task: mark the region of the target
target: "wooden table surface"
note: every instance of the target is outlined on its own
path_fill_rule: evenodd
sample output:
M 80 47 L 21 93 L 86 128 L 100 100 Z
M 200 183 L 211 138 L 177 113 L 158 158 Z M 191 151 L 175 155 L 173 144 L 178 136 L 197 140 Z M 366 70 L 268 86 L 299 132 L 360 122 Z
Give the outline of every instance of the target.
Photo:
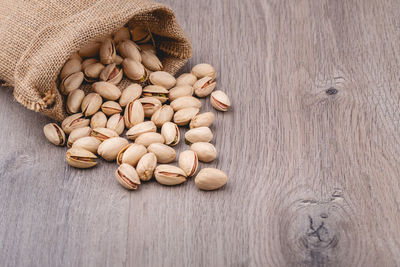
M 65 149 L 56 147 L 47 142 L 42 133 L 42 126 L 52 120 L 24 108 L 13 100 L 11 90 L 0 90 L 0 266 L 359 266 L 400 266 L 400 260 L 400 73 L 400 0 L 336 0 L 256 0 L 192 1 L 165 0 L 176 12 L 179 22 L 193 40 L 194 56 L 183 70 L 188 71 L 195 64 L 208 61 L 218 70 L 218 88 L 227 91 L 234 106 L 228 113 L 216 113 L 214 142 L 220 153 L 218 160 L 208 165 L 223 169 L 230 176 L 227 186 L 216 192 L 198 191 L 192 179 L 178 187 L 165 187 L 154 182 L 144 183 L 137 192 L 128 192 L 118 185 L 114 178 L 115 164 L 103 162 L 93 170 L 79 170 L 69 167 L 64 160 Z M 211 106 L 207 101 L 205 111 Z

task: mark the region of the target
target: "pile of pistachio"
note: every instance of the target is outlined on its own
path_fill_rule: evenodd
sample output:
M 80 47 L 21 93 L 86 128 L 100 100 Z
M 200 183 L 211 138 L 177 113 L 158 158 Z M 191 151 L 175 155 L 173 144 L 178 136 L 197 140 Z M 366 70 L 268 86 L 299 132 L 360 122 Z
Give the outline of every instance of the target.
M 195 175 L 198 168 L 198 161 L 211 162 L 217 158 L 217 151 L 212 142 L 213 134 L 209 127 L 213 124 L 215 116 L 212 112 L 199 113 L 202 103 L 198 98 L 210 96 L 211 105 L 218 111 L 228 111 L 231 101 L 223 91 L 214 91 L 216 74 L 214 67 L 208 64 L 199 64 L 193 67 L 190 73 L 185 73 L 176 78 L 162 70 L 163 66 L 157 55 L 151 35 L 148 31 L 138 27 L 131 28 L 123 27 L 112 35 L 83 47 L 66 62 L 60 73 L 60 91 L 67 96 L 66 110 L 70 115 L 62 122 L 61 127 L 55 123 L 50 123 L 44 126 L 44 134 L 51 143 L 60 146 L 67 145 L 66 160 L 71 166 L 78 168 L 90 168 L 97 164 L 97 155 L 108 161 L 116 161 L 119 166 L 115 173 L 116 180 L 126 189 L 137 189 L 141 181 L 148 181 L 154 176 L 157 182 L 164 185 L 176 185 L 185 182 L 187 178 Z M 195 177 L 195 183 L 198 188 L 205 190 L 215 190 L 226 184 L 227 176 L 223 171 L 213 168 L 202 168 Z M 174 148 L 181 140 L 178 126 L 187 126 L 191 128 L 184 134 L 185 142 L 191 148 L 180 153 L 177 166 L 167 164 L 176 161 L 176 152 Z M 122 90 L 117 86 L 124 76 L 133 82 Z M 86 94 L 80 87 L 91 83 L 92 92 Z M 125 134 L 125 138 L 119 136 Z

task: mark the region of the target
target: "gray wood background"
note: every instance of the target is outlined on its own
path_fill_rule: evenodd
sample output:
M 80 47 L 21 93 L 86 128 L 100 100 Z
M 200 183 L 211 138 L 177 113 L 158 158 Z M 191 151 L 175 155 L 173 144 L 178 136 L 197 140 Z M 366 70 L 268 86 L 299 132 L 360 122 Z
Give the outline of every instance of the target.
M 114 181 L 115 164 L 103 162 L 94 170 L 77 170 L 69 167 L 64 160 L 65 149 L 53 146 L 43 138 L 42 126 L 51 121 L 14 103 L 10 89 L 0 91 L 0 266 L 400 266 L 400 260 L 400 81 L 400 1 L 394 0 L 317 0 L 257 0 L 191 1 L 165 0 L 175 11 L 180 23 L 193 40 L 194 56 L 184 70 L 189 70 L 195 63 L 210 62 L 218 71 L 218 88 L 229 92 L 234 107 L 229 113 L 217 113 L 214 127 L 216 148 L 220 151 L 220 158 L 211 164 L 226 171 L 229 176 L 228 186 L 216 192 L 203 192 L 196 189 L 192 180 L 179 187 L 164 187 L 153 181 L 142 185 L 137 192 L 127 192 Z

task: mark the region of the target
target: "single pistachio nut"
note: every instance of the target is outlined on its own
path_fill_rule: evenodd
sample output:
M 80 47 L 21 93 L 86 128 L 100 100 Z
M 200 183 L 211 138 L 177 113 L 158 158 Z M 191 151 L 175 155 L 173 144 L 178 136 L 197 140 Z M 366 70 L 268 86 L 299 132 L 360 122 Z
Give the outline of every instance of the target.
M 144 121 L 144 112 L 143 107 L 140 101 L 137 100 L 129 102 L 125 108 L 124 117 L 126 127 L 129 129 L 134 126 Z
M 103 141 L 99 146 L 97 151 L 100 156 L 104 159 L 108 161 L 112 161 L 116 160 L 118 154 L 127 144 L 128 146 L 128 140 L 124 138 L 120 137 L 112 137 Z
M 77 59 L 70 59 L 67 61 L 66 62 L 61 70 L 60 75 L 59 75 L 61 80 L 62 80 L 68 76 L 69 76 L 74 73 L 82 71 L 81 70 L 81 60 Z
M 101 63 L 105 64 L 109 64 L 113 63 L 113 61 L 116 55 L 116 51 L 114 43 L 112 39 L 110 38 L 105 38 L 101 44 L 100 46 L 99 55 Z
M 164 138 L 161 134 L 154 132 L 147 132 L 140 135 L 135 139 L 135 143 L 144 145 L 144 146 L 148 147 L 150 144 L 155 143 L 163 143 L 165 142 Z
M 142 93 L 142 86 L 136 83 L 132 83 L 123 90 L 121 96 L 119 100 L 119 103 L 121 107 L 125 107 L 129 102 L 139 99 Z
M 176 80 L 176 86 L 180 86 L 185 85 L 193 86 L 194 84 L 197 80 L 197 78 L 194 74 L 190 73 L 182 73 Z
M 91 133 L 91 137 L 92 136 L 100 140 L 100 141 L 104 141 L 110 138 L 117 137 L 119 136 L 117 132 L 111 129 L 107 128 L 94 128 Z
M 96 165 L 97 164 L 96 160 L 97 158 L 98 157 L 91 152 L 85 149 L 81 148 L 70 148 L 66 153 L 66 160 L 68 164 L 74 167 L 79 168 L 90 168 Z
M 60 86 L 60 90 L 64 95 L 68 95 L 71 91 L 78 89 L 81 85 L 84 79 L 84 74 L 81 72 L 77 72 L 69 75 L 62 80 Z
M 196 172 L 198 168 L 198 159 L 197 155 L 194 151 L 190 150 L 186 150 L 182 152 L 181 152 L 179 156 L 179 167 L 185 172 L 187 176 L 193 176 Z
M 148 146 L 148 151 L 153 153 L 156 155 L 158 164 L 159 163 L 170 163 L 174 161 L 175 161 L 176 156 L 176 152 L 175 149 L 167 145 L 160 143 L 153 143 Z
M 68 96 L 66 105 L 66 109 L 67 113 L 71 114 L 78 113 L 80 110 L 81 105 L 82 101 L 85 96 L 84 90 L 76 89 L 72 91 L 68 94 Z
M 192 96 L 194 92 L 194 90 L 192 86 L 188 85 L 181 85 L 179 86 L 173 87 L 173 88 L 169 90 L 169 100 L 172 101 L 180 97 L 187 96 Z
M 160 165 L 155 169 L 154 174 L 156 179 L 158 183 L 165 185 L 177 185 L 182 183 L 186 181 L 186 175 L 184 171 L 178 167 L 170 165 Z
M 80 61 L 81 63 L 83 59 L 82 58 L 77 52 L 76 52 L 72 54 L 69 59 L 76 59 Z
M 86 117 L 95 114 L 100 108 L 102 103 L 102 99 L 100 95 L 96 93 L 88 93 L 90 94 L 86 95 L 82 101 L 81 108 L 82 112 Z
M 66 134 L 69 134 L 75 129 L 84 127 L 89 126 L 90 120 L 85 118 L 83 114 L 81 113 L 78 113 L 71 115 L 64 119 L 61 126 L 63 130 Z
M 100 80 L 108 82 L 112 84 L 116 85 L 122 80 L 123 76 L 123 71 L 117 67 L 115 63 L 114 63 L 107 65 L 101 72 L 99 76 L 100 78 Z
M 157 166 L 157 159 L 154 153 L 149 152 L 142 156 L 142 157 L 138 162 L 136 168 L 137 174 L 138 172 L 139 178 L 143 181 L 147 181 L 151 179 L 155 170 Z
M 150 33 L 148 30 L 138 26 L 137 26 L 135 27 L 134 27 L 130 30 L 132 38 L 133 41 L 139 44 L 146 43 L 149 41 L 150 41 L 151 37 Z
M 158 71 L 162 70 L 163 66 L 161 62 L 157 56 L 152 52 L 150 51 L 142 51 L 141 53 L 142 63 L 146 68 L 152 71 Z
M 215 89 L 216 85 L 216 83 L 213 78 L 207 76 L 198 80 L 193 86 L 195 94 L 198 97 L 205 97 L 209 95 Z
M 165 104 L 152 115 L 151 119 L 157 127 L 161 128 L 164 123 L 169 122 L 172 120 L 174 113 L 173 109 L 168 105 Z
M 198 79 L 208 76 L 214 79 L 216 78 L 216 72 L 213 66 L 209 64 L 203 63 L 195 65 L 190 72 L 195 75 Z
M 184 97 L 180 97 L 171 102 L 170 104 L 174 111 L 177 111 L 186 108 L 201 108 L 202 104 L 199 99 L 196 98 L 192 96 L 182 96 Z
M 121 56 L 117 55 L 116 55 L 113 62 L 114 63 L 117 65 L 121 65 L 123 61 L 123 58 Z
M 220 188 L 226 184 L 228 178 L 226 174 L 222 171 L 214 168 L 204 168 L 199 172 L 195 178 L 195 184 L 199 189 L 206 190 L 215 190 Z
M 169 91 L 163 87 L 158 85 L 150 85 L 143 88 L 142 92 L 142 96 L 145 97 L 153 97 L 158 99 L 161 103 L 165 103 L 168 99 L 168 95 Z
M 102 111 L 108 116 L 115 115 L 113 114 L 118 114 L 122 112 L 122 108 L 121 107 L 117 102 L 113 101 L 105 101 L 101 106 Z
M 105 99 L 108 100 L 118 100 L 121 95 L 121 90 L 116 86 L 110 83 L 106 82 L 95 82 L 97 83 L 93 83 L 92 86 L 93 91 L 97 93 Z
M 136 81 L 143 82 L 147 80 L 147 73 L 143 65 L 138 61 L 134 60 L 130 58 L 125 58 L 122 63 L 123 71 L 126 76 L 130 79 Z
M 82 70 L 85 70 L 88 66 L 99 62 L 98 59 L 94 58 L 87 58 L 89 59 L 85 59 L 82 63 Z
M 59 146 L 63 146 L 65 143 L 65 134 L 63 130 L 55 123 L 49 123 L 44 126 L 43 131 L 45 136 L 48 140 L 49 141 L 55 145 Z
M 144 111 L 145 116 L 146 118 L 150 118 L 154 113 L 156 111 L 160 108 L 161 108 L 162 104 L 160 100 L 154 97 L 143 97 L 145 98 L 140 98 L 139 100 L 142 104 Z
M 162 126 L 161 130 L 161 134 L 164 138 L 165 140 L 165 144 L 170 146 L 174 146 L 178 144 L 180 140 L 180 132 L 178 127 L 175 123 L 171 122 L 165 122 Z
M 92 129 L 97 128 L 102 128 L 106 127 L 107 119 L 106 115 L 103 112 L 99 111 L 98 111 L 91 117 L 90 126 Z
M 88 82 L 93 82 L 99 79 L 100 75 L 100 73 L 104 70 L 105 66 L 102 63 L 99 62 L 91 64 L 84 69 L 85 79 Z
M 157 128 L 153 121 L 145 121 L 144 122 L 137 124 L 129 129 L 126 133 L 127 138 L 131 140 L 135 140 L 138 136 L 144 133 L 151 132 L 156 132 Z
M 79 51 L 78 53 L 81 57 L 86 58 L 91 58 L 96 57 L 98 56 L 101 44 L 100 42 L 94 42 L 92 41 L 82 47 Z
M 212 92 L 210 99 L 211 105 L 216 109 L 220 111 L 226 111 L 229 109 L 230 105 L 230 101 L 228 97 L 223 91 L 219 90 Z
M 147 44 L 139 44 L 139 47 L 141 51 L 152 52 L 150 53 L 156 54 L 156 48 L 152 45 L 154 44 L 149 43 Z
M 130 32 L 128 28 L 126 27 L 122 27 L 114 33 L 113 38 L 114 42 L 117 43 L 118 43 L 125 40 L 130 40 Z
M 113 130 L 119 135 L 121 135 L 123 132 L 125 128 L 125 125 L 123 116 L 119 114 L 113 114 L 108 120 L 106 126 L 108 129 L 112 129 Z
M 117 156 L 117 164 L 127 163 L 128 164 L 132 166 L 136 166 L 141 157 L 147 153 L 147 150 L 145 146 L 138 144 L 129 144 L 120 150 L 120 151 Z
M 101 141 L 94 137 L 90 136 L 85 136 L 87 137 L 83 137 L 77 140 L 73 143 L 72 148 L 82 148 L 89 151 L 93 153 L 97 153 L 97 150 L 99 146 L 101 143 Z
M 117 49 L 118 50 L 120 55 L 124 58 L 129 58 L 140 63 L 142 60 L 139 48 L 133 41 L 129 40 L 124 40 L 118 44 Z
M 185 108 L 177 111 L 174 115 L 174 121 L 177 125 L 181 126 L 189 124 L 189 123 L 199 112 L 200 111 L 199 108 Z
M 140 180 L 138 175 L 134 167 L 133 167 L 128 164 L 121 164 L 118 168 L 115 173 L 115 176 L 118 182 L 125 188 L 129 190 L 135 190 L 137 189 L 139 184 L 140 184 Z
M 217 151 L 215 147 L 211 143 L 205 142 L 196 142 L 198 143 L 194 143 L 190 146 L 190 150 L 194 151 L 197 155 L 199 160 L 207 163 L 212 161 L 217 158 Z
M 67 147 L 72 147 L 73 143 L 77 140 L 81 138 L 86 136 L 90 136 L 92 131 L 92 129 L 91 128 L 87 126 L 87 127 L 78 128 L 74 130 L 70 133 L 68 138 Z
M 215 117 L 215 115 L 211 112 L 207 112 L 199 114 L 195 116 L 194 116 L 190 122 L 190 129 L 201 127 L 209 127 L 213 124 Z
M 209 127 L 197 127 L 199 128 L 195 128 L 191 129 L 185 133 L 185 140 L 186 144 L 190 144 L 200 142 L 210 142 L 213 138 L 213 134 Z
M 163 71 L 154 71 L 156 72 L 152 72 L 149 77 L 149 81 L 154 85 L 158 85 L 164 87 L 165 89 L 169 89 L 176 85 L 176 80 L 170 73 Z

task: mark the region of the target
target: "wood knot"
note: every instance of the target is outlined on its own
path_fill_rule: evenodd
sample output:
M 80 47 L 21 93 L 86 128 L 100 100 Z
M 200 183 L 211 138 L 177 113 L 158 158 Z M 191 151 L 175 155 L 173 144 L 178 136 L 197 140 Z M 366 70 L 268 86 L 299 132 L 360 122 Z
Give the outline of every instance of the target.
M 338 93 L 338 90 L 336 88 L 332 87 L 330 88 L 325 91 L 327 95 L 334 95 Z

